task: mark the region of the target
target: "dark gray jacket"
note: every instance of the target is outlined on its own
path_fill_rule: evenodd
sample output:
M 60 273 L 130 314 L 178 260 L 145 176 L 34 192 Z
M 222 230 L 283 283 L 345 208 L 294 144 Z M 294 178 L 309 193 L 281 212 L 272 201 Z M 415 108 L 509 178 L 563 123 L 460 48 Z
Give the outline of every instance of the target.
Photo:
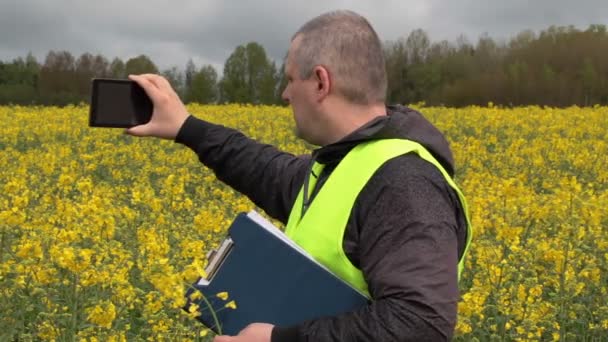
M 272 334 L 272 342 L 375 341 L 444 341 L 452 338 L 456 321 L 459 296 L 457 280 L 457 263 L 464 250 L 466 238 L 466 223 L 458 197 L 435 167 L 411 152 L 388 161 L 374 174 L 358 196 L 348 221 L 343 243 L 345 253 L 352 263 L 363 271 L 372 299 L 371 304 L 359 310 L 332 317 L 321 318 L 289 327 L 275 327 Z M 281 151 L 270 145 L 259 143 L 246 137 L 238 131 L 191 117 L 187 118 L 175 141 L 184 144 L 196 152 L 201 162 L 214 171 L 217 178 L 247 196 L 270 216 L 286 224 L 295 199 L 309 172 L 313 159 L 326 165 L 316 184 L 311 200 L 346 153 L 360 142 L 372 139 L 403 138 L 417 141 L 428 149 L 450 174 L 454 171 L 452 155 L 444 136 L 419 113 L 406 107 L 388 106 L 388 116 L 381 116 L 371 121 L 339 142 L 316 149 L 311 155 L 297 156 Z

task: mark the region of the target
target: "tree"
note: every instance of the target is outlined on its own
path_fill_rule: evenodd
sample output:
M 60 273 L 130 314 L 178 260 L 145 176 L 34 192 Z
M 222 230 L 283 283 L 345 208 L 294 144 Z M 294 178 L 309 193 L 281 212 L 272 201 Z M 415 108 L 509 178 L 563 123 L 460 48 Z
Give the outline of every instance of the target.
M 109 76 L 112 78 L 125 78 L 126 76 L 126 69 L 125 64 L 122 60 L 118 58 L 114 58 L 109 67 Z
M 89 94 L 91 90 L 90 85 L 91 79 L 95 76 L 95 72 L 93 69 L 93 63 L 94 57 L 89 53 L 84 53 L 77 59 L 75 65 L 76 88 L 79 98 L 83 99 Z
M 420 64 L 425 62 L 426 60 L 430 44 L 430 40 L 426 32 L 421 29 L 417 29 L 412 31 L 406 40 L 405 47 L 408 53 L 408 59 L 409 63 L 414 64 Z
M 608 26 L 593 24 L 583 31 L 572 26 L 552 26 L 537 33 L 530 30 L 522 31 L 506 41 L 497 41 L 484 33 L 474 45 L 461 35 L 455 42 L 442 41 L 433 43 L 423 30 L 417 29 L 395 41 L 387 42 L 383 46 L 388 76 L 387 102 L 405 104 L 423 101 L 432 105 L 461 106 L 476 104 L 484 105 L 491 101 L 498 105 L 523 105 L 532 104 L 556 106 L 608 104 Z M 87 101 L 91 77 L 126 78 L 127 74 L 160 73 L 148 56 L 141 55 L 125 62 L 115 57 L 110 64 L 104 56 L 85 53 L 76 59 L 68 51 L 50 51 L 41 66 L 31 53 L 8 62 L 0 61 L 0 103 L 29 104 L 52 104 L 59 105 Z M 192 60 L 188 60 L 184 74 L 174 67 L 161 71 L 184 100 L 206 103 L 227 102 L 262 104 L 283 104 L 281 96 L 286 84 L 284 65 L 277 70 L 276 64 L 269 59 L 263 47 L 259 43 L 251 42 L 237 47 L 225 62 L 222 79 L 218 82 L 218 73 L 209 64 L 198 69 Z
M 597 103 L 597 92 L 600 88 L 600 80 L 593 64 L 589 58 L 585 58 L 580 72 L 580 76 L 582 80 L 582 86 L 584 94 L 583 105 L 588 106 Z
M 275 64 L 269 60 L 263 47 L 259 43 L 251 42 L 245 46 L 241 45 L 237 47 L 227 60 L 224 67 L 224 74 L 220 84 L 221 102 L 265 104 L 275 103 L 276 95 L 276 84 L 277 80 Z
M 250 92 L 248 88 L 250 83 L 248 79 L 247 70 L 248 70 L 247 63 L 247 55 L 245 47 L 241 45 L 237 47 L 233 53 L 229 57 L 225 63 L 224 68 L 224 74 L 220 82 L 220 94 L 222 102 L 244 103 L 251 102 Z
M 163 71 L 161 75 L 166 78 L 176 92 L 181 98 L 184 94 L 184 77 L 182 73 L 178 69 L 176 66 L 170 68 Z
M 218 76 L 214 68 L 210 65 L 202 66 L 199 72 L 195 73 L 192 79 L 190 90 L 186 97 L 187 102 L 208 103 L 212 103 L 218 100 L 217 78 Z
M 0 62 L 0 104 L 32 104 L 37 102 L 37 92 L 36 90 L 38 78 L 39 64 L 30 52 L 25 60 L 20 57 L 14 60 L 10 63 L 4 63 Z
M 97 54 L 93 59 L 91 67 L 91 70 L 94 76 L 95 77 L 102 78 L 109 77 L 110 71 L 109 66 L 110 68 L 109 62 L 107 58 L 100 54 Z
M 283 61 L 283 63 L 277 72 L 276 81 L 277 83 L 275 89 L 275 98 L 274 103 L 279 105 L 285 103 L 282 97 L 282 94 L 286 87 L 287 83 L 287 78 L 285 74 L 285 64 Z
M 40 65 L 36 59 L 30 51 L 26 57 L 25 66 L 24 83 L 29 85 L 33 87 L 33 88 L 37 88 L 39 69 L 40 71 Z
M 192 59 L 189 59 L 186 65 L 185 72 L 185 88 L 184 90 L 186 94 L 190 91 L 192 84 L 193 79 L 195 75 L 197 72 L 196 67 Z
M 477 45 L 475 49 L 474 59 L 476 64 L 478 68 L 477 73 L 494 72 L 497 68 L 500 61 L 500 54 L 499 49 L 497 45 L 492 38 L 487 35 L 488 34 L 483 34 L 479 39 Z
M 93 78 L 104 78 L 108 76 L 109 63 L 106 58 L 101 55 L 94 56 L 89 53 L 84 53 L 75 61 L 75 76 L 76 84 L 75 86 L 79 101 L 88 101 L 90 96 L 92 81 Z
M 411 98 L 409 90 L 411 89 L 411 80 L 408 73 L 408 63 L 409 59 L 404 39 L 401 39 L 395 42 L 387 42 L 384 47 L 385 60 L 388 80 L 387 98 L 387 102 L 404 104 L 410 102 Z
M 135 74 L 147 74 L 145 73 L 159 74 L 158 69 L 148 56 L 144 55 L 139 55 L 138 57 L 132 58 L 127 61 L 125 67 L 125 71 L 126 75 Z
M 278 81 L 278 77 L 275 63 L 273 61 L 263 72 L 259 77 L 259 83 L 257 87 L 254 84 L 253 88 L 259 91 L 254 95 L 258 96 L 260 104 L 276 104 L 276 89 Z
M 45 61 L 40 70 L 39 79 L 39 91 L 41 98 L 41 102 L 51 104 L 63 105 L 71 103 L 77 103 L 79 99 L 76 73 L 75 60 L 71 53 L 67 51 L 50 51 L 46 56 Z

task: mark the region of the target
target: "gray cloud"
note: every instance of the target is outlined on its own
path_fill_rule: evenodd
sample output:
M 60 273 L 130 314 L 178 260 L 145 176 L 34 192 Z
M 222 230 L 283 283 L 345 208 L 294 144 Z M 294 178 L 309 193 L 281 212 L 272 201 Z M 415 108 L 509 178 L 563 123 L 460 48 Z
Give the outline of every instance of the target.
M 325 11 L 341 8 L 348 8 L 366 16 L 377 30 L 383 40 L 394 40 L 407 35 L 412 29 L 421 28 L 428 32 L 432 40 L 454 40 L 462 33 L 473 42 L 484 32 L 495 38 L 508 38 L 525 29 L 541 30 L 551 25 L 574 25 L 582 29 L 593 23 L 608 24 L 608 3 L 604 0 L 586 0 L 575 2 L 568 0 L 538 0 L 534 2 L 523 0 L 502 1 L 492 0 L 430 0 L 424 1 L 402 0 L 353 1 L 341 0 L 312 0 L 293 2 L 270 0 L 255 1 L 217 0 L 131 0 L 78 1 L 74 0 L 0 0 L 0 59 L 5 61 L 32 52 L 41 63 L 49 50 L 67 50 L 76 56 L 84 52 L 99 53 L 111 59 L 117 57 L 125 60 L 143 53 L 149 56 L 163 69 L 175 65 L 182 68 L 190 57 L 197 65 L 212 64 L 220 71 L 225 60 L 237 45 L 253 41 L 260 42 L 279 64 L 289 44 L 290 37 L 305 21 Z
M 552 25 L 573 25 L 584 30 L 591 24 L 608 24 L 608 2 L 589 0 L 580 1 L 562 0 L 546 0 L 536 1 L 522 0 L 500 1 L 462 0 L 457 3 L 450 1 L 448 5 L 442 5 L 438 0 L 433 12 L 438 18 L 447 18 L 442 24 L 436 26 L 431 30 L 438 34 L 442 34 L 451 30 L 465 34 L 470 37 L 476 37 L 485 32 L 493 37 L 507 39 L 526 29 L 537 31 L 547 28 Z

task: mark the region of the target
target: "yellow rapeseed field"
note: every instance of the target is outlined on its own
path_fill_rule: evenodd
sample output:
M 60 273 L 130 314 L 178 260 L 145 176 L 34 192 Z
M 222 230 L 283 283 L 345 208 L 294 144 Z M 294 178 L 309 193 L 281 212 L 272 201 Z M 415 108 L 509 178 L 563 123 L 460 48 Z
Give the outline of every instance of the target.
M 255 208 L 251 202 L 218 181 L 198 160 L 192 151 L 171 141 L 125 136 L 120 129 L 88 128 L 88 106 L 58 107 L 0 107 L 0 324 L 0 340 L 96 341 L 173 340 L 209 341 L 210 334 L 183 309 L 186 286 L 203 272 L 206 252 L 222 240 L 226 229 L 237 213 Z M 554 109 L 535 107 L 501 109 L 490 105 L 486 107 L 450 108 L 418 108 L 446 134 L 455 154 L 458 181 L 469 201 L 475 235 L 461 284 L 457 340 L 502 341 L 546 340 L 565 341 L 608 340 L 608 107 Z M 293 137 L 291 111 L 282 107 L 189 105 L 189 109 L 195 116 L 242 130 L 259 141 L 274 144 L 294 153 L 304 153 L 310 148 Z M 233 308 L 228 293 L 219 294 Z

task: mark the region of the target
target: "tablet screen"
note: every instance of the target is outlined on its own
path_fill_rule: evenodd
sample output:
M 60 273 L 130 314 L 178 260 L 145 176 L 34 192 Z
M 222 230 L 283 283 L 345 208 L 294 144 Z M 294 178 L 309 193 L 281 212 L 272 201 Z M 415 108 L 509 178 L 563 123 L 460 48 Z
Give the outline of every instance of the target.
M 152 104 L 149 98 L 145 92 L 138 84 L 133 81 L 127 80 L 115 80 L 93 79 L 93 92 L 91 104 L 90 121 L 90 126 L 105 127 L 130 127 L 148 122 L 152 113 Z

